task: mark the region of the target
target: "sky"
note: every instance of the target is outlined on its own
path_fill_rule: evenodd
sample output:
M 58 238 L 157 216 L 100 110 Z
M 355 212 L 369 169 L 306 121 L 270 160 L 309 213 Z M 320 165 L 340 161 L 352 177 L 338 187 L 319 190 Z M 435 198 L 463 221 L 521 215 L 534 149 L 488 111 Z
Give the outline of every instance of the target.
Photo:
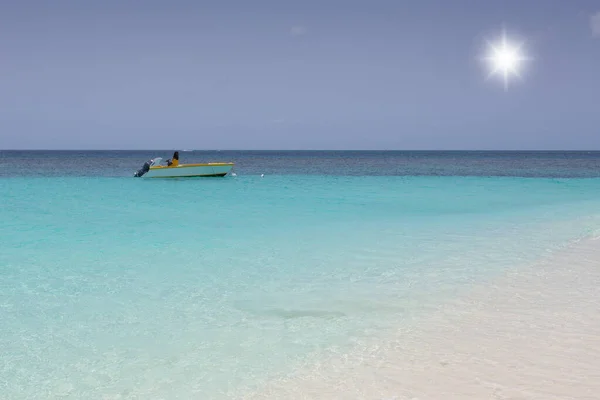
M 544 150 L 567 149 L 600 150 L 600 0 L 522 0 L 506 1 L 456 0 L 311 0 L 127 1 L 0 1 L 0 149 L 463 149 Z M 488 77 L 489 69 L 481 59 L 488 49 L 487 42 L 497 40 L 504 32 L 530 57 L 517 77 L 510 79 L 507 90 L 499 76 Z

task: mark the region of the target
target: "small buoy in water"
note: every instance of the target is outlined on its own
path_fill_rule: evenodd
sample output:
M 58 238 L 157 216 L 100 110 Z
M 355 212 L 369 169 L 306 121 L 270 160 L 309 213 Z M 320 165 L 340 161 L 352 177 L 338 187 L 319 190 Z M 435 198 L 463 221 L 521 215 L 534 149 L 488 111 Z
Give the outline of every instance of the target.
M 261 177 L 264 177 L 264 174 L 261 174 Z
M 235 177 L 236 176 L 238 175 L 234 172 L 232 172 L 231 175 Z

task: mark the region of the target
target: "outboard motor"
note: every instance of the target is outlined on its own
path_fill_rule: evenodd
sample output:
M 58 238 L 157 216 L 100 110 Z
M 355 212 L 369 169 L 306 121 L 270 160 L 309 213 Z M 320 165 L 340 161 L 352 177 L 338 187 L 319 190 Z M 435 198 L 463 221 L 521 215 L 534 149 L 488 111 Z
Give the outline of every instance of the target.
M 134 177 L 141 177 L 149 171 L 151 165 L 153 164 L 154 160 L 152 159 L 144 163 L 143 167 L 137 171 L 134 175 Z

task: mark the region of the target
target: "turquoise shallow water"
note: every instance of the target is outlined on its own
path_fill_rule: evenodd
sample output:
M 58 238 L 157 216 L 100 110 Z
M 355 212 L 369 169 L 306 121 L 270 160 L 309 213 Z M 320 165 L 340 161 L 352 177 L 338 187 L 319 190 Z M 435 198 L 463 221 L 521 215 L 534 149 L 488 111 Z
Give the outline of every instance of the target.
M 471 283 L 489 279 L 505 270 L 534 260 L 574 239 L 600 233 L 600 180 L 590 178 L 493 176 L 398 176 L 298 174 L 268 174 L 261 178 L 257 169 L 222 179 L 147 181 L 108 173 L 89 176 L 55 173 L 48 177 L 22 173 L 0 179 L 0 387 L 5 399 L 192 398 L 224 398 L 249 389 L 267 379 L 290 372 L 301 363 L 315 361 L 324 351 L 344 353 L 360 338 L 380 335 L 424 312 Z

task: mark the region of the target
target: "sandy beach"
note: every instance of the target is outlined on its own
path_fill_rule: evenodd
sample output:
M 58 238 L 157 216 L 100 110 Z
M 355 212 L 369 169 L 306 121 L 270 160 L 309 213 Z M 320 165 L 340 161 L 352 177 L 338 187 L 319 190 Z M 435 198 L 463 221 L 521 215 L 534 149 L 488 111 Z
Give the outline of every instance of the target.
M 340 399 L 449 400 L 482 399 L 541 400 L 600 399 L 600 240 L 587 239 L 551 255 L 530 266 L 509 271 L 491 284 L 478 286 L 454 301 L 444 305 L 437 313 L 398 331 L 394 338 L 384 342 L 368 343 L 342 359 L 337 357 L 310 367 L 282 380 L 271 382 L 259 391 L 243 397 L 247 399 Z

